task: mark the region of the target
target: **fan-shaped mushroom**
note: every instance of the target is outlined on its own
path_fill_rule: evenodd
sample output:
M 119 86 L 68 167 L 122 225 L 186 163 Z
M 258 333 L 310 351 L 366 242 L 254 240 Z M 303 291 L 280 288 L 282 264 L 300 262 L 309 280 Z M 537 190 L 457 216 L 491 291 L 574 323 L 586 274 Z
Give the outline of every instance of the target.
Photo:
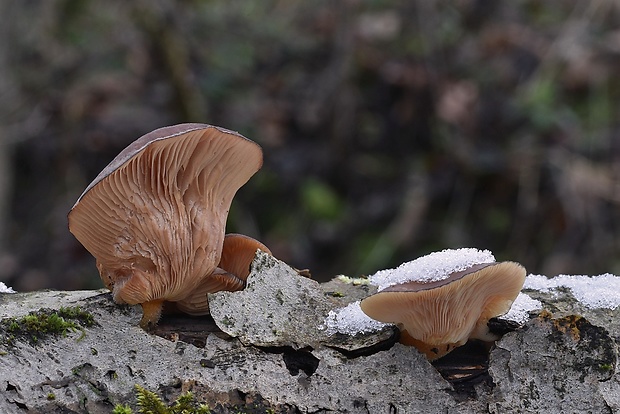
M 121 303 L 141 304 L 144 312 L 141 324 L 143 328 L 159 319 L 163 301 L 179 302 L 190 296 L 199 286 L 213 282 L 224 289 L 239 285 L 231 274 L 212 276 L 221 257 L 226 219 L 234 194 L 262 166 L 262 151 L 258 145 L 235 132 L 205 124 L 182 124 L 156 130 L 143 136 L 128 146 L 101 172 L 78 199 L 68 215 L 70 230 L 95 258 L 103 282 L 113 293 L 114 300 Z
M 506 313 L 522 288 L 525 278 L 526 271 L 520 264 L 512 262 L 473 264 L 465 270 L 454 272 L 444 279 L 425 282 L 413 281 L 389 286 L 377 293 L 361 301 L 360 307 L 369 317 L 382 322 L 398 324 L 401 328 L 401 342 L 416 347 L 431 360 L 437 359 L 464 344 L 470 339 L 479 339 L 487 341 L 498 339 L 490 333 L 487 324 L 489 319 Z

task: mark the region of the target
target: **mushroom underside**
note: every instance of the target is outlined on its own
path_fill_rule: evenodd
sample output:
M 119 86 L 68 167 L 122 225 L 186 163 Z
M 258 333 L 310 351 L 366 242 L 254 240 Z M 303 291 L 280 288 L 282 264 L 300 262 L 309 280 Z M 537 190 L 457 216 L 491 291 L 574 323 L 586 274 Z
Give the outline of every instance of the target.
M 113 291 L 114 297 L 118 302 L 132 304 L 151 304 L 148 308 L 161 308 L 161 301 L 179 301 L 189 296 L 204 283 L 215 283 L 214 278 L 208 279 L 214 272 L 221 256 L 226 218 L 235 193 L 262 165 L 262 151 L 257 144 L 239 135 L 207 125 L 187 124 L 187 131 L 183 133 L 183 126 L 174 126 L 175 135 L 164 136 L 172 127 L 152 132 L 154 140 L 138 147 L 139 151 L 131 156 L 125 153 L 131 146 L 121 153 L 87 189 L 69 213 L 69 229 L 96 259 L 102 282 Z M 157 320 L 158 311 L 150 311 L 144 317 Z M 230 280 L 222 278 L 223 288 L 230 284 Z M 108 171 L 114 165 L 113 171 Z
M 225 236 L 223 244 L 222 252 L 218 266 L 212 274 L 203 281 L 190 295 L 176 303 L 177 308 L 183 312 L 192 315 L 202 315 L 209 314 L 209 306 L 207 294 L 219 291 L 236 291 L 241 290 L 245 287 L 245 283 L 250 273 L 250 267 L 258 250 L 271 254 L 271 251 L 262 243 L 250 237 L 244 235 L 231 233 Z
M 446 354 L 456 347 L 463 345 L 470 339 L 479 339 L 487 341 L 496 340 L 497 337 L 489 332 L 487 325 L 489 319 L 506 313 L 521 289 L 525 276 L 525 270 L 519 265 L 509 262 L 494 264 L 441 287 L 413 292 L 380 292 L 363 300 L 361 304 L 362 310 L 370 317 L 382 322 L 398 324 L 402 332 L 402 342 L 417 347 L 431 359 L 435 359 Z

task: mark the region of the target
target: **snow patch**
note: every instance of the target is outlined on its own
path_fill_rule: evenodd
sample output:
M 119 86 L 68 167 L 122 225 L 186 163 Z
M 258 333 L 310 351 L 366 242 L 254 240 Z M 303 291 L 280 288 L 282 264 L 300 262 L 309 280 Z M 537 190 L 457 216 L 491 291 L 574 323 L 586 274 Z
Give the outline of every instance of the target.
M 360 301 L 356 301 L 351 303 L 345 307 L 330 311 L 325 320 L 324 327 L 328 335 L 332 335 L 336 333 L 340 333 L 350 335 L 354 335 L 358 333 L 367 333 L 379 331 L 388 324 L 377 321 L 367 316 L 362 310 L 360 306 Z
M 380 270 L 373 275 L 369 277 L 370 283 L 377 286 L 380 291 L 390 286 L 413 281 L 422 282 L 426 283 L 446 279 L 452 273 L 462 271 L 474 265 L 495 262 L 495 258 L 489 250 L 480 250 L 473 248 L 462 248 L 458 249 L 448 249 L 438 252 L 432 253 L 409 262 L 404 263 L 393 269 Z
M 0 293 L 16 293 L 16 291 L 6 285 L 5 283 L 1 282 L 0 283 Z
M 551 278 L 540 275 L 528 275 L 523 288 L 528 289 L 537 290 L 543 292 L 551 292 L 561 287 L 569 289 L 575 298 L 589 308 L 598 308 L 615 309 L 620 306 L 620 277 L 608 273 L 596 276 L 574 275 L 561 275 Z
M 522 324 L 526 322 L 529 318 L 529 312 L 535 310 L 542 309 L 543 306 L 541 302 L 535 299 L 533 299 L 525 293 L 519 293 L 519 294 L 513 303 L 508 313 L 502 316 L 501 315 L 501 319 L 509 320 Z

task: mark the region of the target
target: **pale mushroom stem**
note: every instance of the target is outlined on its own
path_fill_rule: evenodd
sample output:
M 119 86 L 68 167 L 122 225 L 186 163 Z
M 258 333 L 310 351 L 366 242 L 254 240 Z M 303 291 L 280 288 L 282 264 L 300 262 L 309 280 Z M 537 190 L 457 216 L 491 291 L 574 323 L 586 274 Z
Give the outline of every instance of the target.
M 141 327 L 146 330 L 151 327 L 155 325 L 160 318 L 162 311 L 164 301 L 165 300 L 161 299 L 154 300 L 142 303 L 141 306 L 143 310 L 143 316 L 140 322 Z

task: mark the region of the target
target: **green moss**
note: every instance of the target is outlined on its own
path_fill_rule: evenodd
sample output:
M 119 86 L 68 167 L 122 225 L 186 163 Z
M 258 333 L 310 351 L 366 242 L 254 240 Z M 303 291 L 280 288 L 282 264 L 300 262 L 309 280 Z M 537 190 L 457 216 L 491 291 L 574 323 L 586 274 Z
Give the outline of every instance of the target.
M 208 414 L 212 412 L 206 404 L 200 404 L 196 402 L 191 392 L 184 393 L 170 406 L 166 405 L 157 394 L 138 385 L 135 386 L 137 396 L 136 399 L 139 409 L 139 413 L 148 414 Z M 131 407 L 124 405 L 118 405 L 113 409 L 113 414 L 132 414 Z
M 67 308 L 61 308 L 56 311 L 48 309 L 41 309 L 19 318 L 7 318 L 0 322 L 0 327 L 7 333 L 4 337 L 4 341 L 11 346 L 16 339 L 25 339 L 33 345 L 50 336 L 65 336 L 70 332 L 81 330 L 82 334 L 78 339 L 82 339 L 85 335 L 84 327 L 90 327 L 95 325 L 94 317 L 89 313 L 82 310 L 78 307 L 69 307 Z
M 131 409 L 128 405 L 120 405 L 120 404 L 115 406 L 112 412 L 112 414 L 131 414 L 133 413 Z
M 58 312 L 58 315 L 64 318 L 68 319 L 72 319 L 77 321 L 83 326 L 87 327 L 91 327 L 95 325 L 94 317 L 91 313 L 84 311 L 78 306 L 76 307 L 61 307 Z

